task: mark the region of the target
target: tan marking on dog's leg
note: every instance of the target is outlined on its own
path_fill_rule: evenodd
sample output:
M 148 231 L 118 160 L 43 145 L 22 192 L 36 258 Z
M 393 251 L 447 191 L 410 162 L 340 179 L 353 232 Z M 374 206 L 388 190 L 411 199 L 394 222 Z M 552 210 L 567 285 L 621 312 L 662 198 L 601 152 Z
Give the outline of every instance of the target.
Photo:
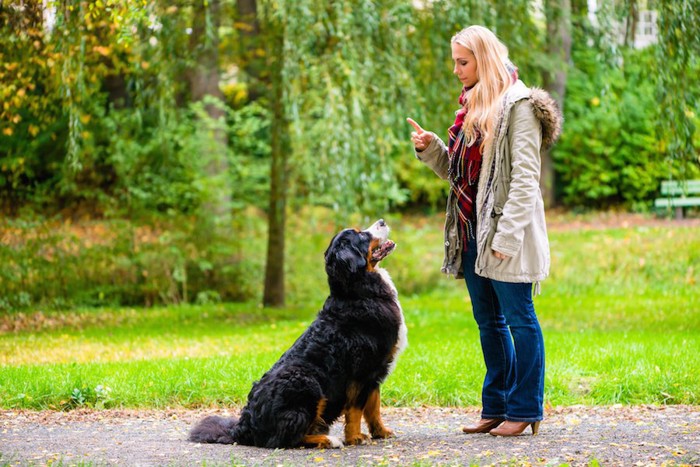
M 316 415 L 314 420 L 307 431 L 307 435 L 317 435 L 322 434 L 327 435 L 329 432 L 329 427 L 325 420 L 324 420 L 322 416 L 325 410 L 327 403 L 327 399 L 323 398 L 318 401 Z
M 370 394 L 363 411 L 363 414 L 372 438 L 387 438 L 393 436 L 393 432 L 384 426 L 380 413 L 380 392 L 378 387 Z
M 345 445 L 355 445 L 362 444 L 370 438 L 365 434 L 361 433 L 362 410 L 358 407 L 350 407 L 345 410 Z

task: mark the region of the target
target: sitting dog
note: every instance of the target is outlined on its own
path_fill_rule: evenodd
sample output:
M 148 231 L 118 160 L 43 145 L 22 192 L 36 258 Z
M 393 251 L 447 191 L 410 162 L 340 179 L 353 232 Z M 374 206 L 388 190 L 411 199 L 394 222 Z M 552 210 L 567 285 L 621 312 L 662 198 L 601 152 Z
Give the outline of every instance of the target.
M 322 448 L 340 448 L 344 441 L 329 435 L 329 426 L 342 415 L 345 417 L 344 443 L 348 445 L 362 444 L 370 437 L 360 431 L 363 415 L 372 438 L 388 438 L 394 433 L 383 425 L 380 413 L 380 385 L 395 367 L 397 357 L 407 345 L 407 332 L 395 287 L 387 272 L 377 264 L 395 249 L 395 243 L 388 239 L 389 228 L 382 219 L 366 230 L 346 229 L 335 235 L 325 253 L 325 265 L 330 291 L 322 309 L 310 326 L 259 381 L 254 383 L 239 419 L 211 416 L 204 419 L 190 431 L 189 439 L 194 442 L 250 445 L 271 448 L 287 448 L 301 446 L 316 446 Z

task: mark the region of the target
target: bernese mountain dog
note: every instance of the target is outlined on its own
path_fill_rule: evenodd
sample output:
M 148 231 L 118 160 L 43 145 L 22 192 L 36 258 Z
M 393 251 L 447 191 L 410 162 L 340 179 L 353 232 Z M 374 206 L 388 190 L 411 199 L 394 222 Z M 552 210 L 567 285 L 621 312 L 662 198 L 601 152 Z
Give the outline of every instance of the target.
M 288 448 L 302 446 L 333 448 L 364 443 L 370 438 L 387 438 L 394 434 L 383 424 L 380 414 L 380 385 L 395 367 L 397 358 L 407 344 L 407 331 L 395 287 L 388 273 L 377 264 L 394 250 L 396 244 L 388 238 L 389 228 L 383 220 L 379 220 L 366 230 L 346 229 L 335 235 L 325 253 L 325 264 L 330 294 L 312 324 L 265 374 L 253 385 L 239 418 L 207 417 L 191 430 L 188 440 L 201 443 L 239 444 L 270 448 Z M 342 415 L 345 421 L 344 440 L 329 435 L 329 427 Z M 361 421 L 364 416 L 370 435 L 361 432 Z

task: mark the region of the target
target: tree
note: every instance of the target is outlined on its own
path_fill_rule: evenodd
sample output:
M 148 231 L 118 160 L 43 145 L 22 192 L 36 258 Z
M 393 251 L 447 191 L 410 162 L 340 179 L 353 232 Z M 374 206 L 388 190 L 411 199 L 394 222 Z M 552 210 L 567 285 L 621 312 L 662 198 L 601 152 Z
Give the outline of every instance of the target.
M 325 2 L 314 0 L 287 2 L 269 0 L 258 3 L 265 43 L 269 44 L 268 67 L 270 71 L 272 122 L 272 163 L 268 250 L 263 304 L 278 306 L 284 302 L 284 231 L 288 189 L 296 189 L 300 202 L 329 205 L 345 219 L 352 212 L 381 212 L 401 197 L 390 160 L 399 140 L 404 141 L 406 105 L 414 94 L 415 84 L 408 65 L 412 54 L 407 40 L 414 13 L 411 5 L 399 0 L 348 2 Z
M 693 143 L 697 130 L 693 121 L 694 110 L 692 103 L 698 103 L 696 80 L 689 77 L 697 76 L 698 60 L 700 53 L 700 0 L 683 0 L 678 2 L 658 1 L 659 13 L 658 27 L 659 35 L 659 44 L 657 50 L 658 71 L 657 94 L 659 102 L 659 114 L 657 127 L 661 154 L 667 155 L 669 168 L 669 178 L 675 173 L 682 178 L 688 177 L 690 165 L 696 168 L 700 163 L 700 159 Z
M 546 51 L 551 60 L 548 67 L 543 70 L 543 86 L 554 98 L 563 113 L 567 76 L 567 69 L 569 65 L 571 54 L 571 0 L 545 0 L 545 7 L 547 36 Z M 543 155 L 540 184 L 545 205 L 549 207 L 553 206 L 555 202 L 555 172 L 551 153 L 548 149 Z
M 230 220 L 231 190 L 228 177 L 227 145 L 228 141 L 224 122 L 225 110 L 222 100 L 223 94 L 219 86 L 220 79 L 218 46 L 221 9 L 220 0 L 197 0 L 194 4 L 194 11 L 190 41 L 190 50 L 194 63 L 188 74 L 192 101 L 203 101 L 207 116 L 201 123 L 210 133 L 209 148 L 200 152 L 199 157 L 207 158 L 204 169 L 210 180 L 204 209 L 219 225 L 228 226 Z
M 285 302 L 285 285 L 284 281 L 286 216 L 288 180 L 288 165 L 287 160 L 290 145 L 288 116 L 286 112 L 287 96 L 285 90 L 285 43 L 286 25 L 283 17 L 271 14 L 266 17 L 263 28 L 266 34 L 269 45 L 268 62 L 272 90 L 269 100 L 272 109 L 270 195 L 268 214 L 268 242 L 264 282 L 263 305 L 276 307 L 283 306 Z

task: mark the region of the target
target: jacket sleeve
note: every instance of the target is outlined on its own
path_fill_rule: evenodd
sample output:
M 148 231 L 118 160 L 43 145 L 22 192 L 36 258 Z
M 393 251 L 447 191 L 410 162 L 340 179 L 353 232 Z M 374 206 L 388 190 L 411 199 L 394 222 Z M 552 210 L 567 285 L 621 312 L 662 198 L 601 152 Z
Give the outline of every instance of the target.
M 516 255 L 522 247 L 525 227 L 531 222 L 540 189 L 539 184 L 541 165 L 540 149 L 542 138 L 540 121 L 535 117 L 531 103 L 525 98 L 514 105 L 510 116 L 508 142 L 510 146 L 511 160 L 510 186 L 501 217 L 498 222 L 496 233 L 492 242 L 492 249 L 512 257 Z
M 447 148 L 443 141 L 433 132 L 433 137 L 429 145 L 422 151 L 415 151 L 416 158 L 423 162 L 429 167 L 442 179 L 446 180 L 448 177 L 449 161 Z

